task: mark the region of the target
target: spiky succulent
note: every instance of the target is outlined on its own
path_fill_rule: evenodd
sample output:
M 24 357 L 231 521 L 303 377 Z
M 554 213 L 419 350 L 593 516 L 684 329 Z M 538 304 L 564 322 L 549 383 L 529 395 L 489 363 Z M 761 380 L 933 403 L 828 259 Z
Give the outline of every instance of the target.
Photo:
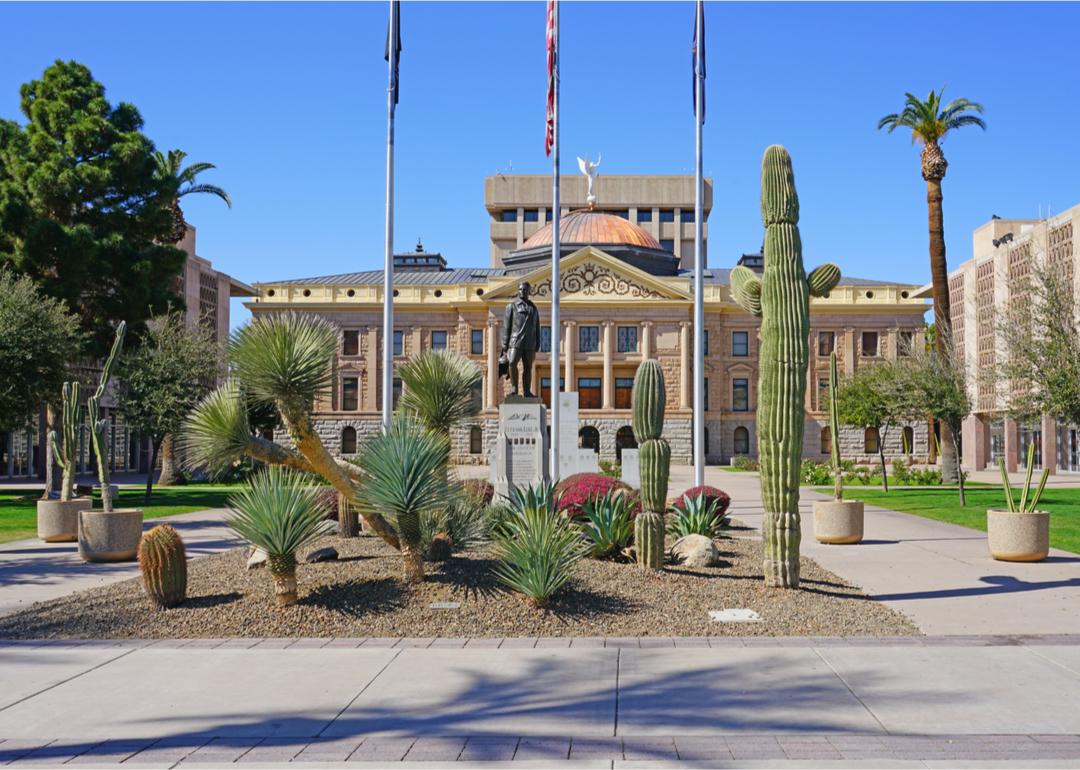
M 674 513 L 667 527 L 668 533 L 677 538 L 692 534 L 697 534 L 712 538 L 718 537 L 723 526 L 724 517 L 719 511 L 719 504 L 717 500 L 703 495 L 692 496 L 685 495 L 674 508 Z
M 578 523 L 582 533 L 589 543 L 590 555 L 596 558 L 608 558 L 620 554 L 633 538 L 634 530 L 633 516 L 636 502 L 626 495 L 616 493 L 612 489 L 603 495 L 590 498 L 582 505 L 582 518 Z
M 297 551 L 325 533 L 326 508 L 321 500 L 319 489 L 307 475 L 279 466 L 270 466 L 251 477 L 247 485 L 229 498 L 228 504 L 232 512 L 227 522 L 230 528 L 251 544 L 266 552 L 269 557 L 295 561 Z
M 480 406 L 475 397 L 475 393 L 482 380 L 482 373 L 479 367 L 469 359 L 455 352 L 443 351 L 423 351 L 398 367 L 398 373 L 403 385 L 403 391 L 400 401 L 400 412 L 410 416 L 431 430 L 446 434 L 453 428 L 479 412 Z

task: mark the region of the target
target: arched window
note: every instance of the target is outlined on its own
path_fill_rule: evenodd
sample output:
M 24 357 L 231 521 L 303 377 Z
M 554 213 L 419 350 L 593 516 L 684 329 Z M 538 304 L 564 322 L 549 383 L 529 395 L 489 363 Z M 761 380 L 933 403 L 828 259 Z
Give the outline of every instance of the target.
M 347 426 L 342 429 L 341 438 L 341 454 L 355 454 L 357 450 L 357 436 L 356 429 L 351 426 Z
M 912 454 L 914 450 L 914 429 L 910 426 L 905 426 L 903 429 L 903 451 L 907 454 Z
M 828 426 L 824 426 L 820 432 L 820 452 L 826 455 L 830 455 L 832 451 L 832 443 L 831 428 Z
M 733 436 L 733 451 L 735 455 L 749 455 L 750 451 L 750 434 L 746 427 L 740 426 L 735 429 Z
M 579 447 L 583 448 L 591 449 L 598 454 L 600 450 L 600 437 L 598 429 L 592 426 L 584 426 L 579 431 Z
M 621 464 L 623 448 L 634 449 L 638 446 L 632 430 L 631 426 L 623 426 L 616 432 L 616 450 L 617 462 Z
M 875 454 L 879 452 L 880 442 L 880 438 L 878 429 L 874 427 L 868 427 L 864 433 L 864 452 L 868 454 Z
M 472 426 L 470 429 L 470 454 L 482 454 L 483 450 L 483 432 L 481 426 Z

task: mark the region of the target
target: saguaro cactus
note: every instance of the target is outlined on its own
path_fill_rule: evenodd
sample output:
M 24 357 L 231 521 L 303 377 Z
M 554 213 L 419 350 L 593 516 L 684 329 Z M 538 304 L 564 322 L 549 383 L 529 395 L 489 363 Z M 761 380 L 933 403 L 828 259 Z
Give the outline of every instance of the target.
M 661 436 L 665 409 L 666 393 L 662 369 L 656 360 L 647 360 L 640 365 L 636 373 L 632 393 L 632 428 L 640 449 L 639 459 L 643 510 L 635 519 L 635 549 L 639 566 L 648 569 L 660 569 L 663 563 L 664 549 L 664 519 L 670 464 L 670 446 Z
M 62 391 L 62 420 L 63 440 L 61 441 L 56 430 L 50 432 L 50 443 L 56 463 L 63 470 L 60 494 L 60 500 L 65 502 L 70 501 L 75 482 L 76 460 L 78 445 L 79 403 L 79 391 L 80 387 L 78 382 L 65 382 Z
M 185 547 L 181 538 L 174 528 L 168 525 L 158 525 L 144 534 L 138 547 L 138 560 L 147 595 L 158 609 L 173 608 L 183 602 L 186 596 L 187 576 Z
M 122 349 L 126 328 L 126 321 L 121 321 L 116 330 L 114 342 L 109 354 L 104 363 L 98 387 L 95 392 L 88 400 L 88 409 L 89 421 L 98 470 L 103 510 L 107 513 L 113 512 L 113 501 L 110 487 L 109 458 L 109 446 L 106 442 L 108 424 L 106 420 L 100 417 L 100 401 L 111 377 L 112 369 Z
M 804 403 L 809 352 L 809 296 L 823 296 L 838 284 L 840 272 L 836 265 L 824 264 L 807 275 L 804 269 L 798 223 L 799 209 L 790 156 L 784 147 L 775 144 L 766 149 L 762 163 L 761 210 L 765 227 L 764 268 L 761 277 L 742 265 L 731 270 L 731 285 L 734 298 L 746 311 L 761 318 L 757 423 L 760 477 L 764 511 L 764 573 L 766 585 L 795 588 L 799 585 L 800 516 L 798 511 L 801 453 L 804 429 Z

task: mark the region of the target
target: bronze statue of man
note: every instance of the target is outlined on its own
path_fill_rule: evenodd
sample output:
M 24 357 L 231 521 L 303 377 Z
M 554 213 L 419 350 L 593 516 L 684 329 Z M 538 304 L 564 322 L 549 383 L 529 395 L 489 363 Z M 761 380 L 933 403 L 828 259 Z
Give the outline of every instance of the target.
M 519 395 L 518 362 L 522 364 L 521 378 L 525 397 L 533 397 L 531 386 L 532 371 L 535 355 L 540 345 L 540 318 L 535 304 L 528 298 L 532 287 L 526 280 L 520 283 L 517 297 L 507 305 L 505 313 L 500 363 L 506 365 L 511 385 L 511 395 Z

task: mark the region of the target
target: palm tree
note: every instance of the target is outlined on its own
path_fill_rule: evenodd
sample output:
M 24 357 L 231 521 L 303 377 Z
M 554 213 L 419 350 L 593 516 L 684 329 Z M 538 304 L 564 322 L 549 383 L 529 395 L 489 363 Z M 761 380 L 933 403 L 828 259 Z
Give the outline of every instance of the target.
M 950 334 L 950 304 L 942 203 L 942 181 L 945 176 L 948 164 L 940 145 L 949 132 L 970 125 L 986 128 L 985 121 L 975 113 L 983 113 L 984 107 L 963 97 L 943 105 L 943 87 L 939 92 L 931 91 L 926 99 L 922 100 L 910 93 L 905 94 L 906 100 L 902 112 L 884 116 L 878 123 L 878 129 L 886 129 L 890 133 L 900 127 L 912 130 L 912 141 L 923 144 L 921 156 L 921 173 L 927 184 L 927 195 L 929 226 L 929 249 L 935 326 L 938 332 L 935 338 L 937 352 L 946 355 L 946 335 Z M 954 454 L 954 442 L 946 435 L 950 427 L 942 423 L 942 456 L 943 478 L 951 481 L 958 459 Z
M 197 194 L 210 194 L 221 198 L 231 209 L 231 199 L 225 190 L 215 185 L 196 183 L 196 177 L 204 172 L 216 168 L 213 164 L 201 162 L 184 167 L 183 163 L 187 153 L 180 150 L 170 150 L 167 155 L 159 151 L 155 152 L 158 180 L 168 198 L 173 221 L 173 225 L 170 237 L 173 244 L 182 240 L 186 232 L 186 222 L 178 200 L 186 195 Z
M 445 351 L 423 351 L 400 366 L 398 372 L 404 386 L 400 404 L 401 412 L 410 416 L 431 430 L 448 436 L 452 428 L 478 413 L 480 407 L 475 397 L 475 391 L 482 381 L 482 372 L 472 361 L 457 353 Z

